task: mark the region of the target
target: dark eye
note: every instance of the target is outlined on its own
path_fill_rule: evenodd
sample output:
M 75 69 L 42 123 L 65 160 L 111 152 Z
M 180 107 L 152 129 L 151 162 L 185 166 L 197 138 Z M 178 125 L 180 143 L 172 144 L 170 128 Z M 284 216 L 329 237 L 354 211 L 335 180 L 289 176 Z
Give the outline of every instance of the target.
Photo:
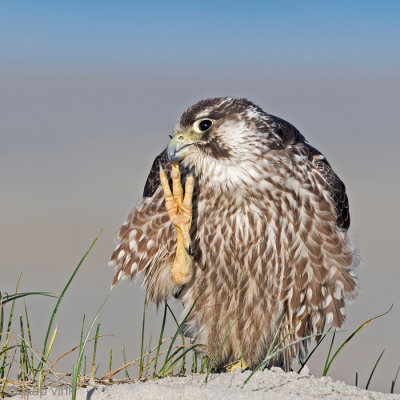
M 193 131 L 199 134 L 201 134 L 205 132 L 210 129 L 210 127 L 216 122 L 212 119 L 204 118 L 205 119 L 200 119 L 194 122 L 193 127 Z
M 207 130 L 212 126 L 213 122 L 211 120 L 205 119 L 201 121 L 200 122 L 198 126 L 201 132 L 205 132 Z

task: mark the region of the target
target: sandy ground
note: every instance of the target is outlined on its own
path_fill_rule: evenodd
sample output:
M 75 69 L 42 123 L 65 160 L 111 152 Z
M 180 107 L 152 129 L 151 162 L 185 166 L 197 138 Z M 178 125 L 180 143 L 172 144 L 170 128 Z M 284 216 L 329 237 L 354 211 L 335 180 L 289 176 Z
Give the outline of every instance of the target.
M 400 395 L 387 394 L 376 392 L 368 391 L 328 378 L 317 378 L 313 376 L 306 369 L 300 374 L 294 373 L 285 373 L 277 368 L 269 371 L 257 372 L 246 386 L 242 387 L 244 381 L 250 373 L 237 371 L 221 374 L 211 374 L 208 384 L 204 383 L 205 375 L 195 375 L 184 377 L 172 377 L 154 381 L 106 386 L 98 386 L 79 389 L 77 397 L 79 400 L 88 399 L 94 400 L 113 399 L 122 400 L 136 398 L 143 400 L 150 399 L 182 400 L 213 399 L 221 400 L 226 399 L 311 399 L 400 399 Z M 55 399 L 62 400 L 71 398 L 70 388 L 58 388 L 53 390 L 49 389 L 40 393 L 32 393 L 24 399 Z M 15 400 L 25 398 L 22 396 L 15 396 Z

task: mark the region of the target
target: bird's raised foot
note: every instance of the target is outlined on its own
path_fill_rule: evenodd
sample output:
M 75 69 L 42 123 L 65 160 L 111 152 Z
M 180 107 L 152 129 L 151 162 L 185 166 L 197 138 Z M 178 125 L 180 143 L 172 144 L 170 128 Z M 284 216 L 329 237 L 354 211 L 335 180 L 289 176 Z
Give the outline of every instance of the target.
M 164 193 L 165 205 L 169 216 L 176 229 L 177 237 L 177 246 L 174 261 L 171 270 L 171 274 L 173 279 L 176 284 L 181 285 L 185 284 L 190 278 L 192 270 L 192 261 L 189 254 L 190 248 L 190 230 L 192 218 L 192 197 L 194 186 L 194 179 L 191 175 L 186 178 L 185 189 L 185 194 L 183 194 L 183 189 L 181 183 L 181 177 L 178 163 L 173 163 L 171 172 L 172 184 L 172 193 L 166 175 L 160 164 L 160 179 Z

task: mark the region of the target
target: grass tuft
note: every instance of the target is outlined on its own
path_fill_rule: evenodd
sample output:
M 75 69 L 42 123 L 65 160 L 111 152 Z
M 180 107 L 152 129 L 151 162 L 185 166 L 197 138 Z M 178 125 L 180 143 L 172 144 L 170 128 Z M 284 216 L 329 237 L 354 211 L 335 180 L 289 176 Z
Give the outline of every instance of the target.
M 163 337 L 165 328 L 167 313 L 167 306 L 168 308 L 167 302 L 165 302 L 163 316 L 161 328 L 157 347 L 156 355 L 154 363 L 153 372 L 153 378 L 157 378 L 157 367 L 161 346 L 163 341 Z
M 108 348 L 109 356 L 106 375 L 96 378 L 99 366 L 96 362 L 100 341 L 100 324 L 97 320 L 112 291 L 107 295 L 95 314 L 89 326 L 85 326 L 85 313 L 83 316 L 78 345 L 67 351 L 52 362 L 49 358 L 58 333 L 58 327 L 55 322 L 58 310 L 67 291 L 99 237 L 100 233 L 93 241 L 75 268 L 59 297 L 50 292 L 18 292 L 18 283 L 14 294 L 0 293 L 0 397 L 18 393 L 29 394 L 29 390 L 58 386 L 67 384 L 72 386 L 72 399 L 76 399 L 77 387 L 92 384 L 108 385 L 118 382 L 132 382 L 142 379 L 158 379 L 169 375 L 199 374 L 205 374 L 206 383 L 215 366 L 219 354 L 241 314 L 235 320 L 217 348 L 217 352 L 211 357 L 208 350 L 204 345 L 190 341 L 184 334 L 184 327 L 197 301 L 195 300 L 180 323 L 170 306 L 165 302 L 160 330 L 154 348 L 151 344 L 152 340 L 146 340 L 146 315 L 147 301 L 144 302 L 141 331 L 140 355 L 137 359 L 127 362 L 125 347 L 122 343 L 122 353 L 123 365 L 113 369 L 113 350 Z M 389 313 L 392 307 L 388 311 L 364 322 L 342 342 L 335 352 L 334 348 L 338 331 L 334 330 L 319 334 L 312 335 L 287 343 L 297 326 L 292 329 L 280 340 L 282 323 L 279 324 L 272 342 L 263 361 L 252 371 L 244 382 L 245 386 L 256 371 L 266 368 L 283 351 L 313 337 L 321 337 L 297 372 L 302 370 L 328 334 L 332 335 L 328 352 L 324 362 L 322 374 L 327 375 L 334 361 L 347 344 L 351 340 L 366 326 L 372 321 Z M 35 295 L 57 298 L 56 303 L 51 315 L 43 342 L 43 349 L 40 353 L 33 345 L 28 309 L 26 300 Z M 75 352 L 77 356 L 69 374 L 59 371 L 57 365 L 61 359 Z M 164 338 L 168 318 L 173 320 L 176 327 L 174 335 L 169 338 Z M 374 364 L 366 384 L 366 390 L 370 386 L 375 372 L 383 356 L 383 350 Z M 16 303 L 23 299 L 24 312 L 17 318 L 15 309 Z M 93 354 L 89 360 L 86 354 L 87 343 L 93 340 Z M 393 393 L 400 370 L 399 366 L 390 386 L 390 392 Z M 135 374 L 129 374 L 129 368 L 135 368 Z M 358 375 L 356 371 L 355 385 L 359 383 Z M 96 326 L 94 337 L 89 338 Z
M 326 376 L 333 362 L 346 345 L 365 327 L 371 322 L 386 315 L 392 310 L 393 306 L 392 304 L 391 307 L 385 312 L 369 319 L 362 323 L 356 330 L 351 333 L 339 347 L 332 357 L 333 358 L 329 358 L 333 344 L 333 342 L 334 338 L 333 338 L 325 364 L 323 372 L 323 376 Z
M 109 293 L 100 306 L 97 311 L 93 319 L 86 335 L 80 347 L 77 361 L 73 368 L 72 375 L 72 400 L 76 400 L 76 393 L 78 385 L 78 381 L 83 357 L 86 344 L 89 338 L 90 333 L 101 311 L 108 300 L 112 293 L 112 288 Z
M 41 360 L 38 368 L 39 370 L 39 390 L 42 386 L 43 374 L 43 369 L 48 357 L 50 353 L 47 345 L 51 329 L 56 315 L 59 307 L 64 296 L 66 292 L 70 286 L 73 280 L 80 269 L 83 263 L 87 257 L 100 236 L 101 231 L 93 241 L 81 259 L 78 264 L 61 293 L 60 297 L 59 297 L 52 314 L 49 322 L 44 342 L 43 347 L 42 354 L 44 355 Z

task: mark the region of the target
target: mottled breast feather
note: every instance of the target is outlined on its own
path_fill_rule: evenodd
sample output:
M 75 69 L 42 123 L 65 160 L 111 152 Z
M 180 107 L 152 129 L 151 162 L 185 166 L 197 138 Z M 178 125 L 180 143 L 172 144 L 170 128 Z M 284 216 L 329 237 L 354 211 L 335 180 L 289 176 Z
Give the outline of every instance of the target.
M 358 287 L 357 269 L 359 262 L 358 254 L 347 231 L 350 225 L 349 205 L 345 187 L 322 153 L 308 143 L 304 136 L 289 122 L 269 114 L 246 99 L 227 97 L 200 101 L 184 112 L 178 122 L 175 131 L 188 130 L 195 120 L 206 116 L 217 121 L 179 165 L 183 187 L 189 170 L 195 178 L 190 236 L 191 240 L 192 276 L 185 285 L 178 285 L 172 280 L 171 270 L 176 254 L 176 230 L 167 213 L 159 176 L 160 164 L 170 180 L 171 165 L 165 149 L 154 160 L 143 191 L 143 198 L 127 217 L 117 236 L 118 245 L 111 258 L 111 264 L 117 268 L 113 283 L 142 272 L 148 298 L 158 305 L 172 294 L 182 300 L 186 311 L 191 310 L 186 322 L 185 331 L 194 341 L 205 345 L 211 360 L 217 353 L 216 366 L 222 367 L 241 358 L 252 368 L 259 364 L 275 339 L 285 344 L 299 340 L 296 345 L 287 347 L 280 357 L 271 361 L 271 365 L 279 365 L 290 371 L 292 359 L 306 356 L 307 340 L 300 342 L 300 338 L 323 332 L 331 326 L 340 327 L 344 323 L 346 301 L 356 298 Z

